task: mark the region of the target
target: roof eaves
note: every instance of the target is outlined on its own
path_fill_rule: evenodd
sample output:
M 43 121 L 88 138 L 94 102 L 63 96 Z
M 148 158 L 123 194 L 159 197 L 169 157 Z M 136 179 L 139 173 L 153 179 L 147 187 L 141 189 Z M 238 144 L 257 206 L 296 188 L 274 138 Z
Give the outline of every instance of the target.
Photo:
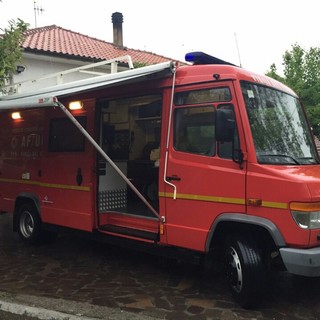
M 41 54 L 47 56 L 73 60 L 77 60 L 87 62 L 97 62 L 105 60 L 101 58 L 77 55 L 68 54 L 60 52 L 53 51 L 43 50 L 28 48 L 24 48 L 24 52 L 37 54 Z

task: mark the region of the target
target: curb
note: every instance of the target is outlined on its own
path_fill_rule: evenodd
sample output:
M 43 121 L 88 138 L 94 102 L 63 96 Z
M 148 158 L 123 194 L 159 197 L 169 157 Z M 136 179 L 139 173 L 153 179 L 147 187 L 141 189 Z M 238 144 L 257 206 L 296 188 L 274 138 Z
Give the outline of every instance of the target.
M 78 319 L 87 320 L 95 320 L 98 318 L 93 318 L 83 317 L 79 315 L 72 315 L 56 311 L 44 309 L 45 308 L 40 308 L 13 303 L 0 300 L 0 310 L 18 315 L 27 316 L 37 318 L 43 320 L 80 320 Z
M 62 299 L 35 296 L 11 293 L 0 291 L 0 311 L 8 312 L 13 314 L 32 317 L 43 320 L 100 320 L 104 319 L 113 320 L 146 320 L 163 319 L 162 314 L 158 317 L 154 317 L 137 313 L 126 311 L 119 309 L 96 305 L 91 304 L 87 302 L 81 302 Z

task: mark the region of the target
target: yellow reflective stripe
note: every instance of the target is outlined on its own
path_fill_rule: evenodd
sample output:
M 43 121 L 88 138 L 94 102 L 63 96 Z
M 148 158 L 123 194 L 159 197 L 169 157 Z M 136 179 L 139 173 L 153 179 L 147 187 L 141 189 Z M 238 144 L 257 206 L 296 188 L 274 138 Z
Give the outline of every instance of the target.
M 281 209 L 288 209 L 288 205 L 287 203 L 275 202 L 266 201 L 262 201 L 262 207 L 276 208 Z
M 241 198 L 220 197 L 199 195 L 185 194 L 177 193 L 176 196 L 177 199 L 193 200 L 200 201 L 204 201 L 221 203 L 236 204 L 245 205 L 246 203 L 245 199 Z M 282 209 L 288 209 L 288 204 L 279 202 L 262 201 L 262 205 L 258 207 L 264 207 Z M 169 198 L 173 198 L 173 193 L 159 192 L 159 197 Z
M 9 179 L 0 178 L 0 182 L 13 183 L 21 184 L 34 185 L 42 187 L 52 188 L 59 189 L 71 190 L 84 191 L 90 191 L 90 187 L 88 186 L 65 185 L 63 184 L 44 183 L 42 182 L 29 180 Z
M 177 199 L 193 200 L 200 201 L 214 202 L 225 203 L 236 204 L 240 204 L 244 205 L 245 203 L 245 199 L 239 198 L 220 197 L 210 196 L 199 195 L 185 194 L 177 193 L 176 196 Z M 159 197 L 171 198 L 173 197 L 173 193 L 171 193 L 159 192 Z

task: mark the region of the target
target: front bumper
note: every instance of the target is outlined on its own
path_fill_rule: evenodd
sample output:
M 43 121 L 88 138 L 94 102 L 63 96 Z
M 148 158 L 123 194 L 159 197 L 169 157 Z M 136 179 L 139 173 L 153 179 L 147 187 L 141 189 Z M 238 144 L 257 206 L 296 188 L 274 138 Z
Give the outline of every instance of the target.
M 290 273 L 303 276 L 312 277 L 320 277 L 320 247 L 316 248 L 304 249 L 284 248 L 280 248 L 280 253 L 282 260 L 288 271 Z

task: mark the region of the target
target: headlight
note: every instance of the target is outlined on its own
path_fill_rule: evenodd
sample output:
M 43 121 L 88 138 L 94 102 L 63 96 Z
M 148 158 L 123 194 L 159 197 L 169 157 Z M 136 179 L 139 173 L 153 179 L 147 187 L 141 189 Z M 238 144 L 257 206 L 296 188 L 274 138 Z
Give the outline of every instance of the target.
M 320 202 L 312 203 L 304 203 L 292 202 L 294 203 L 290 203 L 290 207 L 291 213 L 295 221 L 298 225 L 300 227 L 304 229 L 315 229 L 320 228 Z

